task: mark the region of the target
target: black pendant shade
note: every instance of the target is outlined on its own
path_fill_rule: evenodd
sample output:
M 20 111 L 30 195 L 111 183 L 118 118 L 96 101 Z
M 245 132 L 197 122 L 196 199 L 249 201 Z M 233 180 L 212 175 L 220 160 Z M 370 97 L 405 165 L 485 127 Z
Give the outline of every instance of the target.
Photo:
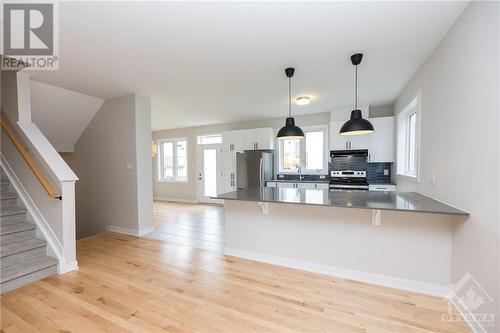
M 340 135 L 359 135 L 368 134 L 374 132 L 373 125 L 367 120 L 362 117 L 361 110 L 351 110 L 351 118 L 341 127 L 340 131 Z
M 280 129 L 277 134 L 277 139 L 299 139 L 304 138 L 304 134 L 302 130 L 297 126 L 295 124 L 294 118 L 292 117 L 287 117 L 286 119 L 285 126 Z
M 350 119 L 341 127 L 339 134 L 347 136 L 356 135 L 362 135 L 372 133 L 374 132 L 374 128 L 372 124 L 366 119 L 362 118 L 362 114 L 361 110 L 357 109 L 357 66 L 360 64 L 364 54 L 359 53 L 351 56 L 351 60 L 352 64 L 356 66 L 355 77 L 355 110 L 352 110 Z
M 296 127 L 294 119 L 291 115 L 291 79 L 294 74 L 294 68 L 286 68 L 285 73 L 289 80 L 289 93 L 288 100 L 289 98 L 288 109 L 288 116 L 285 122 L 285 126 L 280 129 L 277 134 L 277 139 L 283 140 L 300 139 L 304 138 L 304 134 L 302 130 L 297 126 Z

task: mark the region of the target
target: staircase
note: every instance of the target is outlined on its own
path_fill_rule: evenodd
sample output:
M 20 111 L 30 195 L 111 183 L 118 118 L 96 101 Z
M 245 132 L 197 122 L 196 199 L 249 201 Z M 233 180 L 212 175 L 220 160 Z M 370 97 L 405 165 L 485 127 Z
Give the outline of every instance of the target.
M 57 274 L 57 259 L 47 255 L 47 241 L 36 238 L 36 225 L 28 222 L 28 217 L 27 212 L 18 196 L 5 174 L 1 169 L 1 186 L 0 199 L 1 203 L 0 208 L 1 212 L 0 225 L 0 292 L 4 293 L 17 288 L 24 286 L 52 275 Z

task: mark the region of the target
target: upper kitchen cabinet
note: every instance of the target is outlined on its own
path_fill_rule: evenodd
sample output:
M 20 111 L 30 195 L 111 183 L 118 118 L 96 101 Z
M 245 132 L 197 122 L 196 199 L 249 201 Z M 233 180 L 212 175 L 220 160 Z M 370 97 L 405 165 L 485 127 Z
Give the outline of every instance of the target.
M 329 132 L 330 134 L 330 150 L 349 150 L 368 149 L 368 135 L 348 136 L 341 136 L 339 133 L 342 126 L 345 122 L 345 120 L 335 121 L 330 122 Z
M 224 151 L 225 150 L 242 151 L 247 150 L 270 149 L 274 149 L 274 130 L 271 128 L 259 128 L 255 129 L 240 130 L 225 132 L 222 135 Z
M 249 141 L 255 145 L 253 149 L 274 149 L 275 135 L 274 130 L 271 128 L 259 128 L 257 129 L 251 130 L 253 133 L 253 140 Z
M 369 120 L 372 124 L 375 130 L 376 131 L 368 136 L 368 162 L 394 162 L 394 117 L 390 117 L 370 118 Z

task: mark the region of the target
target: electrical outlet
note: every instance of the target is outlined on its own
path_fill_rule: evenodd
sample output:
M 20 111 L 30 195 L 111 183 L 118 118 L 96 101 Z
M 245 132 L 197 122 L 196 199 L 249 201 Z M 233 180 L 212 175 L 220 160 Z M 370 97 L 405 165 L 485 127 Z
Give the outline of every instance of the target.
M 434 174 L 432 174 L 431 177 L 431 184 L 434 185 L 436 184 L 436 178 Z
M 320 175 L 320 179 L 324 179 L 327 177 L 324 175 Z
M 389 175 L 389 169 L 384 169 L 384 174 L 385 176 Z

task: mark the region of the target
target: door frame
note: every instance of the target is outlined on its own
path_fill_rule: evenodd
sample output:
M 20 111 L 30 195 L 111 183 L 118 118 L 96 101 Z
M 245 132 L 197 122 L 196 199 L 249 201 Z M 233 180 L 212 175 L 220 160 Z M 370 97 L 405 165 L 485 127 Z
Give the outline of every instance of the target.
M 196 151 L 196 175 L 197 197 L 198 202 L 205 203 L 215 203 L 222 204 L 224 200 L 218 199 L 211 199 L 205 196 L 203 192 L 204 180 L 203 168 L 204 164 L 203 161 L 203 151 L 206 149 L 216 149 L 216 160 L 217 178 L 216 182 L 217 186 L 217 194 L 223 193 L 223 181 L 222 174 L 223 170 L 222 159 L 222 144 L 198 144 Z

